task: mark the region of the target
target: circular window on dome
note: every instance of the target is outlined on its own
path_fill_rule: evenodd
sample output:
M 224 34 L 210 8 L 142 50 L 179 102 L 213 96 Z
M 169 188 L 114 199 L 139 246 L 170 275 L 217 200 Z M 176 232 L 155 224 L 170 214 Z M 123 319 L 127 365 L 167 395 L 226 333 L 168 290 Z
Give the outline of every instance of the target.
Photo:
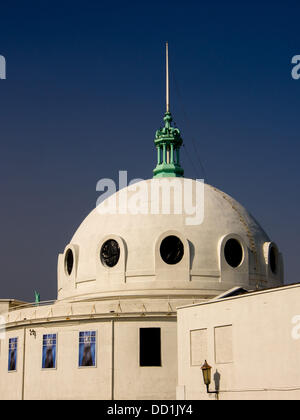
M 74 258 L 73 253 L 71 249 L 70 249 L 66 252 L 65 261 L 65 268 L 68 275 L 72 275 L 71 274 L 73 270 L 74 262 Z
M 179 263 L 182 259 L 184 254 L 184 246 L 182 242 L 178 237 L 174 236 L 169 236 L 165 238 L 164 238 L 161 244 L 160 249 L 160 253 L 162 258 L 165 263 L 172 265 Z
M 119 245 L 116 240 L 112 239 L 108 240 L 103 244 L 101 248 L 100 255 L 101 261 L 103 265 L 109 267 L 113 267 L 118 263 L 120 255 L 120 249 Z
M 239 266 L 242 262 L 243 258 L 243 249 L 239 241 L 235 239 L 230 239 L 226 242 L 225 246 L 224 251 L 225 258 L 227 262 L 231 267 L 235 268 Z
M 275 274 L 277 273 L 278 261 L 277 251 L 275 247 L 273 246 L 271 246 L 269 252 L 269 262 L 272 273 Z

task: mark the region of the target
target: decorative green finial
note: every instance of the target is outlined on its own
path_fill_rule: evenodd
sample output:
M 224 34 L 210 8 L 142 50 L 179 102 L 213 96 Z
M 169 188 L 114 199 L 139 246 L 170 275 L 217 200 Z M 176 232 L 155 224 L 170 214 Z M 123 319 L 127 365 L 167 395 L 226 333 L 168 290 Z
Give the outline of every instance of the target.
M 35 303 L 38 304 L 40 303 L 40 293 L 39 293 L 36 291 L 34 291 L 35 297 Z
M 166 45 L 166 111 L 164 119 L 165 125 L 162 129 L 156 131 L 155 142 L 157 150 L 157 165 L 153 172 L 153 178 L 168 177 L 183 177 L 184 171 L 180 165 L 180 159 L 179 152 L 183 141 L 181 137 L 179 129 L 172 126 L 171 124 L 172 120 L 172 116 L 170 112 L 169 101 L 169 74 L 168 51 L 168 42 Z
M 171 126 L 172 117 L 170 112 L 166 112 L 164 119 L 165 123 L 164 127 L 156 132 L 155 140 L 155 144 L 157 149 L 157 165 L 153 172 L 154 178 L 167 177 L 182 177 L 184 173 L 183 169 L 180 165 L 179 155 L 179 151 L 183 141 L 181 137 L 179 129 Z

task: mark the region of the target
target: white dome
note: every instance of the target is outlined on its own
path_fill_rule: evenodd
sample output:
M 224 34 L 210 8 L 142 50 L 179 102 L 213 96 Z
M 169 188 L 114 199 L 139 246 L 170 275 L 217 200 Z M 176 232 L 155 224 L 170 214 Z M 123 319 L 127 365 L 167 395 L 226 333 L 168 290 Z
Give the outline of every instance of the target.
M 173 207 L 181 203 L 184 209 L 184 196 L 178 198 L 173 191 L 171 195 L 171 214 L 150 214 L 156 200 L 151 193 L 151 185 L 168 180 L 184 187 L 184 183 L 189 182 L 193 190 L 193 203 L 196 198 L 196 187 L 202 184 L 197 181 L 180 178 L 164 178 L 144 181 L 122 190 L 106 200 L 91 212 L 79 227 L 63 254 L 59 255 L 58 268 L 58 298 L 118 296 L 144 296 L 149 295 L 211 297 L 236 286 L 241 286 L 250 289 L 278 286 L 283 283 L 282 258 L 277 249 L 260 226 L 244 208 L 228 195 L 209 185 L 204 184 L 204 215 L 203 222 L 197 225 L 187 225 L 187 214 L 174 214 Z M 163 261 L 160 252 L 161 241 L 168 236 L 177 236 L 184 246 L 184 254 L 180 262 L 170 265 Z M 103 243 L 112 238 L 119 244 L 120 254 L 118 262 L 112 269 L 101 262 L 100 253 Z M 127 193 L 129 202 L 137 198 L 135 188 L 140 192 L 148 191 L 148 197 L 145 193 L 138 204 L 144 214 L 131 214 L 128 210 L 121 215 L 119 200 L 122 194 Z M 229 239 L 235 239 L 242 246 L 241 263 L 234 267 L 228 263 L 225 257 L 224 247 Z M 116 200 L 117 206 L 117 214 L 101 214 L 110 205 Z M 73 254 L 69 275 L 66 265 L 66 258 L 69 248 Z M 272 267 L 272 251 L 275 255 Z

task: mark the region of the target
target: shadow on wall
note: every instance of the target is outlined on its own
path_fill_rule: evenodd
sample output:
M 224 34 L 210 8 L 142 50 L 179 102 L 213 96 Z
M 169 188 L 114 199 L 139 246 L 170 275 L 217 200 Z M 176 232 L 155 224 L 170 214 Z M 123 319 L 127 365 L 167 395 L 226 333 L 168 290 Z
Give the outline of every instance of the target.
M 214 375 L 215 391 L 219 392 L 220 390 L 220 384 L 221 376 L 219 372 L 218 371 L 217 369 Z
M 195 255 L 195 248 L 193 244 L 188 239 L 188 242 L 190 250 L 190 268 L 192 268 Z

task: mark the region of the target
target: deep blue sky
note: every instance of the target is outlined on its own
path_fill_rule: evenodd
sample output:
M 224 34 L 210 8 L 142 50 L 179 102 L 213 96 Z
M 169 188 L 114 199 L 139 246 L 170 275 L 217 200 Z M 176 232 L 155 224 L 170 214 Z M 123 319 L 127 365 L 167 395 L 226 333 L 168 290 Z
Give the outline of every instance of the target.
M 7 80 L 0 80 L 0 151 L 1 237 L 0 246 L 1 280 L 0 298 L 12 297 L 33 300 L 33 289 L 39 290 L 43 300 L 56 298 L 56 272 L 57 254 L 63 250 L 82 220 L 93 208 L 99 193 L 95 191 L 96 181 L 103 177 L 116 178 L 119 170 L 128 170 L 130 178 L 150 178 L 155 165 L 154 134 L 161 124 L 164 108 L 164 42 L 169 40 L 172 77 L 171 107 L 177 124 L 183 132 L 186 150 L 181 153 L 186 176 L 202 178 L 204 174 L 195 151 L 195 143 L 206 174 L 206 181 L 227 192 L 239 201 L 253 214 L 284 254 L 286 282 L 299 282 L 299 190 L 300 82 L 291 78 L 291 58 L 300 52 L 299 1 L 141 1 L 137 2 L 65 1 L 27 1 L 2 2 L 0 8 L 0 53 L 7 59 Z

